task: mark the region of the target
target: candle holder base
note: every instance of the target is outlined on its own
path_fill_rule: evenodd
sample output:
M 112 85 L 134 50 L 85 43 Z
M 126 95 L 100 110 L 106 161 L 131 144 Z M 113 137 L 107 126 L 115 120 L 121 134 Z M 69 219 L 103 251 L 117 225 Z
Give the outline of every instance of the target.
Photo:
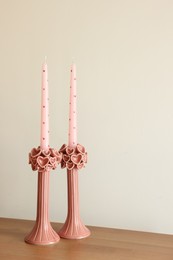
M 33 229 L 30 234 L 25 237 L 25 242 L 30 244 L 37 245 L 49 245 L 54 244 L 59 242 L 60 238 L 58 234 L 54 231 L 50 224 L 48 224 L 45 228 L 41 227 L 36 223 Z
M 58 233 L 61 238 L 70 239 L 82 239 L 87 237 L 90 236 L 91 233 L 89 229 L 82 223 L 81 222 L 73 224 L 69 223 L 69 221 L 67 220 L 61 229 Z
M 49 220 L 49 182 L 50 174 L 49 170 L 41 172 L 38 172 L 38 185 L 37 206 L 37 215 L 35 224 L 33 228 L 29 234 L 24 238 L 25 242 L 30 244 L 37 245 L 48 245 L 53 244 L 59 242 L 60 238 L 57 233 L 53 229 Z
M 62 157 L 61 166 L 62 168 L 66 167 L 67 169 L 67 178 L 68 200 L 68 210 L 66 220 L 63 226 L 58 233 L 60 237 L 68 239 L 80 239 L 88 237 L 91 234 L 89 230 L 83 223 L 81 220 L 79 210 L 79 201 L 78 180 L 78 170 L 82 168 L 87 161 L 87 154 L 84 147 L 80 145 L 78 143 L 76 147 L 71 147 L 64 145 L 63 145 L 59 151 L 63 154 Z

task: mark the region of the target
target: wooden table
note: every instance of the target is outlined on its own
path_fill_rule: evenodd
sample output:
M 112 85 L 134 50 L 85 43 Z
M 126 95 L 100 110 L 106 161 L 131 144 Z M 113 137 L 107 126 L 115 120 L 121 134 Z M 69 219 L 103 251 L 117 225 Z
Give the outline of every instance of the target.
M 93 227 L 89 227 L 92 233 L 90 237 L 80 240 L 71 240 L 61 239 L 59 243 L 51 246 L 37 246 L 26 244 L 24 240 L 25 235 L 30 231 L 33 226 L 33 221 L 10 219 L 0 218 L 0 260 L 56 260 L 122 260 L 173 260 L 173 236 L 169 235 L 156 234 L 152 233 L 140 232 L 107 228 Z M 51 223 L 55 230 L 59 230 L 62 224 Z

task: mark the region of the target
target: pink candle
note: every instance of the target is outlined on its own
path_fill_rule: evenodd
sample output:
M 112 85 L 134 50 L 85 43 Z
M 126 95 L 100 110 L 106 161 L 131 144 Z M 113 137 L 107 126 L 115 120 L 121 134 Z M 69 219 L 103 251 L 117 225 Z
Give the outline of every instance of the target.
M 75 147 L 77 144 L 77 122 L 76 99 L 76 68 L 75 64 L 72 64 L 71 69 L 70 87 L 70 101 L 69 106 L 70 104 L 69 119 L 69 143 L 68 143 L 70 147 Z
M 81 221 L 79 209 L 79 202 L 78 179 L 78 169 L 76 165 L 74 166 L 74 158 L 76 162 L 80 155 L 80 160 L 79 164 L 83 159 L 84 162 L 84 155 L 81 156 L 78 149 L 69 149 L 68 147 L 62 157 L 68 160 L 70 156 L 71 163 L 69 160 L 68 164 L 73 166 L 70 170 L 67 166 L 67 180 L 68 198 L 68 211 L 66 220 L 63 226 L 59 232 L 60 237 L 71 239 L 80 239 L 89 236 L 90 232 Z M 75 148 L 77 144 L 77 118 L 76 111 L 77 113 L 76 106 L 76 68 L 75 64 L 72 64 L 71 68 L 70 91 L 70 101 L 69 124 L 69 144 L 68 142 L 69 147 Z M 67 150 L 73 155 L 67 156 Z M 65 161 L 66 166 L 68 165 Z
M 49 102 L 48 93 L 48 70 L 46 62 L 46 60 L 42 66 L 42 87 L 41 91 L 42 95 L 41 102 L 41 136 L 40 145 L 41 149 L 46 150 L 48 149 L 49 145 L 49 108 L 48 100 Z

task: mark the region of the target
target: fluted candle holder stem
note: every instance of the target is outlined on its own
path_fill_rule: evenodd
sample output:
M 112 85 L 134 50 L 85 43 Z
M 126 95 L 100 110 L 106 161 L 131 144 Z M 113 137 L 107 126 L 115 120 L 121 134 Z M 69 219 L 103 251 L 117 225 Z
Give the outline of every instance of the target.
M 51 244 L 56 243 L 58 242 L 60 238 L 56 232 L 53 229 L 50 223 L 49 218 L 49 185 L 50 173 L 49 171 L 45 171 L 43 172 L 38 172 L 38 184 L 37 205 L 37 213 L 36 222 L 30 234 L 25 237 L 25 242 L 32 244 L 41 245 L 47 245 Z
M 77 169 L 73 169 L 71 170 L 67 170 L 67 175 L 68 195 L 68 211 L 66 220 L 63 226 L 59 232 L 58 233 L 61 237 L 69 239 L 79 239 L 87 237 L 90 235 L 90 231 L 88 229 L 82 222 L 80 217 L 79 208 L 79 200 L 78 181 L 78 171 Z

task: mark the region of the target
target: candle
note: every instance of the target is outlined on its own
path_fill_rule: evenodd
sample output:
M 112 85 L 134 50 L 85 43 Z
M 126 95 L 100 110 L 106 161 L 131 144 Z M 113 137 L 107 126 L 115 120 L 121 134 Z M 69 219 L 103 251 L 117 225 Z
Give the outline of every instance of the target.
M 68 143 L 70 147 L 75 147 L 77 144 L 77 122 L 76 99 L 76 68 L 75 64 L 72 64 L 71 67 L 70 88 L 70 101 L 69 105 L 70 109 L 69 114 L 69 143 Z
M 71 67 L 70 88 L 70 94 L 69 128 L 69 138 L 68 147 L 64 144 L 61 148 L 62 154 L 62 168 L 67 167 L 67 173 L 68 205 L 68 211 L 66 220 L 60 231 L 58 233 L 61 237 L 69 239 L 79 239 L 90 236 L 90 232 L 81 221 L 79 209 L 79 202 L 78 179 L 78 169 L 81 169 L 86 161 L 87 157 L 86 156 L 85 148 L 77 143 L 77 116 L 76 111 L 77 113 L 76 106 L 76 67 L 73 63 Z
M 41 99 L 41 136 L 40 145 L 41 149 L 46 150 L 49 148 L 49 111 L 49 107 L 48 100 L 49 102 L 48 93 L 48 70 L 46 60 L 42 66 L 42 78 Z
M 25 238 L 25 242 L 30 244 L 41 245 L 48 245 L 53 244 L 58 242 L 60 238 L 58 234 L 54 231 L 50 223 L 49 218 L 49 188 L 50 170 L 55 169 L 60 159 L 58 159 L 59 153 L 49 147 L 49 123 L 48 116 L 49 118 L 48 93 L 48 70 L 46 60 L 42 66 L 42 73 L 41 96 L 41 130 L 40 147 L 36 148 L 33 148 L 29 156 L 31 165 L 33 170 L 38 170 L 38 182 L 37 205 L 37 211 L 36 222 L 32 230 Z M 50 148 L 51 153 L 48 152 Z

